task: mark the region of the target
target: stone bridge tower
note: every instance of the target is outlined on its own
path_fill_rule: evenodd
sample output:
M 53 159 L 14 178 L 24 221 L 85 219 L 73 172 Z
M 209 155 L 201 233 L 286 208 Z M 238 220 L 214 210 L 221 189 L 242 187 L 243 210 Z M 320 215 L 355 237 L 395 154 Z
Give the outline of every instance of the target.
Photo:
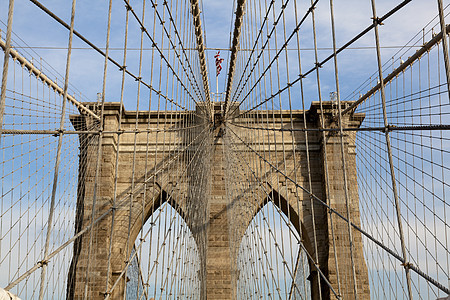
M 101 216 L 114 205 L 114 185 L 117 178 L 117 199 L 126 199 L 127 205 L 121 206 L 116 203 L 113 236 L 111 237 L 111 213 L 94 225 L 91 255 L 95 260 L 89 260 L 88 252 L 90 236 L 86 232 L 75 242 L 67 292 L 68 299 L 81 299 L 86 289 L 85 277 L 86 267 L 90 263 L 90 280 L 87 287 L 88 299 L 103 299 L 105 291 L 110 240 L 113 238 L 110 274 L 108 284 L 112 285 L 120 275 L 127 261 L 126 257 L 145 222 L 161 203 L 167 201 L 179 211 L 193 233 L 200 255 L 202 269 L 200 273 L 203 299 L 233 299 L 238 275 L 235 264 L 238 247 L 243 234 L 256 213 L 269 201 L 273 201 L 289 218 L 296 230 L 301 234 L 303 242 L 311 257 L 315 257 L 315 248 L 318 249 L 318 266 L 337 292 L 337 275 L 335 257 L 339 263 L 340 288 L 343 299 L 354 299 L 354 290 L 349 248 L 349 234 L 346 222 L 334 215 L 332 221 L 325 206 L 316 200 L 312 201 L 309 194 L 299 189 L 285 177 L 273 177 L 261 170 L 257 181 L 262 187 L 252 190 L 252 202 L 247 196 L 230 192 L 232 187 L 226 186 L 227 171 L 230 164 L 239 163 L 239 152 L 249 155 L 244 142 L 234 137 L 228 130 L 239 131 L 239 136 L 245 136 L 248 129 L 238 126 L 248 121 L 240 118 L 231 121 L 234 125 L 213 126 L 213 130 L 201 131 L 207 126 L 195 126 L 181 134 L 177 132 L 165 132 L 165 140 L 184 140 L 191 148 L 186 153 L 192 156 L 195 149 L 200 152 L 194 164 L 186 167 L 180 159 L 175 171 L 168 172 L 164 166 L 170 164 L 176 149 L 164 149 L 165 141 L 157 136 L 148 142 L 146 134 L 137 134 L 136 144 L 137 150 L 134 155 L 134 133 L 122 133 L 118 140 L 119 114 L 122 111 L 122 129 L 133 129 L 136 123 L 144 130 L 150 123 L 152 128 L 156 128 L 158 118 L 170 119 L 176 112 L 131 112 L 120 109 L 119 103 L 104 103 L 104 134 L 102 144 L 102 158 L 95 206 L 96 216 Z M 340 137 L 335 130 L 309 132 L 309 152 L 311 165 L 312 193 L 343 215 L 347 215 L 344 193 Z M 98 137 L 83 133 L 80 137 L 80 153 L 76 232 L 91 223 L 96 154 Z M 285 157 L 279 152 L 271 158 L 271 163 L 276 164 L 284 160 L 297 161 L 297 170 L 292 169 L 293 163 L 286 163 L 288 176 L 297 171 L 297 182 L 306 187 L 308 178 L 304 131 L 283 132 L 266 131 L 265 140 L 286 139 L 286 144 L 296 147 L 295 155 Z M 344 136 L 352 222 L 359 226 L 360 222 L 356 167 L 355 132 L 348 131 Z M 362 236 L 353 230 L 353 241 L 359 299 L 369 299 L 368 273 L 363 254 Z M 309 128 L 320 128 L 320 104 L 314 101 L 306 115 Z M 272 114 L 259 113 L 260 117 L 270 118 L 270 124 L 289 124 L 291 119 L 290 111 L 277 111 Z M 310 263 L 310 279 L 313 299 L 318 299 L 318 273 Z M 363 120 L 363 114 L 345 115 L 345 127 L 358 128 Z M 332 104 L 328 102 L 323 104 L 326 128 L 334 128 Z M 81 116 L 72 116 L 72 122 L 77 130 L 85 130 L 91 125 Z M 294 111 L 292 115 L 294 128 L 303 128 L 303 111 Z M 187 171 L 194 183 L 177 183 L 174 173 Z M 122 299 L 125 281 L 122 277 L 112 295 L 112 299 Z M 178 123 L 202 125 L 205 120 L 192 119 L 187 114 L 185 119 L 173 118 Z M 151 170 L 162 170 L 155 174 L 144 174 L 145 160 L 155 163 Z M 135 179 L 135 190 L 131 192 L 132 177 L 131 168 L 133 158 L 136 162 Z M 317 248 L 313 244 L 312 210 L 315 214 Z M 330 299 L 330 291 L 325 284 L 321 284 L 323 299 Z M 216 119 L 220 118 L 221 103 L 212 103 Z M 118 175 L 115 174 L 118 143 L 120 144 Z M 264 152 L 271 145 L 262 143 L 256 151 Z M 194 140 L 198 135 L 205 135 L 206 144 Z M 198 176 L 197 168 L 210 168 Z M 233 176 L 245 178 L 249 175 L 244 172 Z M 332 246 L 332 232 L 336 241 L 336 247 Z M 205 193 L 197 193 L 191 189 L 201 189 Z M 239 209 L 244 207 L 247 213 L 238 213 Z M 198 194 L 203 194 L 201 198 L 191 199 Z M 143 184 L 144 178 L 152 178 Z M 92 108 L 95 104 L 86 104 Z

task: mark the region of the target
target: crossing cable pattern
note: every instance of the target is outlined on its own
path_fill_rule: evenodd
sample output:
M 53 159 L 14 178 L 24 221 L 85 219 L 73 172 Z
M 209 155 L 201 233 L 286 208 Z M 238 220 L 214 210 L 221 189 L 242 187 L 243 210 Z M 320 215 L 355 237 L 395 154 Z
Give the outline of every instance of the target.
M 210 116 L 206 105 L 199 105 L 210 97 L 205 82 L 205 65 L 200 66 L 197 39 L 201 31 L 195 30 L 192 12 L 195 2 L 178 1 L 137 3 L 124 1 L 124 7 L 110 1 L 106 8 L 106 33 L 110 35 L 112 22 L 123 25 L 123 52 L 122 63 L 109 55 L 110 40 L 107 36 L 106 51 L 102 51 L 80 33 L 82 29 L 75 16 L 77 7 L 74 0 L 71 26 L 36 0 L 32 2 L 102 55 L 105 61 L 101 78 L 103 90 L 98 101 L 80 106 L 66 105 L 57 80 L 66 79 L 66 89 L 70 71 L 68 62 L 66 76 L 58 75 L 35 53 L 20 53 L 13 48 L 24 46 L 22 40 L 2 37 L 6 64 L 4 68 L 5 96 L 2 148 L 3 190 L 2 194 L 1 251 L 2 285 L 24 298 L 91 298 L 94 288 L 101 284 L 105 298 L 121 294 L 140 299 L 161 297 L 200 298 L 202 277 L 206 276 L 199 260 L 204 256 L 206 241 L 202 231 L 192 229 L 206 222 L 207 208 L 203 191 L 207 188 Z M 107 99 L 114 99 L 108 90 L 114 83 L 115 72 L 121 74 L 117 125 L 112 127 L 107 119 Z M 104 196 L 106 185 L 102 179 L 109 170 L 115 172 L 114 180 L 109 183 L 113 197 L 108 201 Z M 108 244 L 109 254 L 103 257 L 93 254 L 100 241 Z M 69 90 L 71 103 L 89 102 L 80 92 Z M 92 267 L 103 263 L 108 275 L 99 279 Z M 111 139 L 116 141 L 116 155 L 112 158 L 106 146 Z M 124 245 L 125 259 L 117 258 L 117 244 Z M 140 48 L 139 56 L 127 55 L 127 47 Z M 135 113 L 128 113 L 122 108 L 134 101 Z M 123 176 L 130 178 L 129 190 L 124 190 Z M 186 218 L 193 209 L 199 215 L 195 218 Z M 126 228 L 124 236 L 115 234 L 122 227 Z M 104 161 L 116 162 L 112 170 Z M 133 225 L 137 222 L 142 224 L 142 231 Z M 139 28 L 139 38 L 135 40 L 135 30 Z M 5 31 L 12 33 L 11 22 Z M 131 277 L 131 281 L 124 286 L 125 279 Z M 77 269 L 77 263 L 88 267 Z M 12 0 L 10 16 L 14 13 Z M 140 121 L 147 120 L 142 129 Z M 73 50 L 70 42 L 67 53 Z M 119 69 L 108 68 L 110 63 Z M 143 52 L 150 45 L 152 51 Z M 155 148 L 155 140 L 162 146 Z M 52 180 L 53 172 L 59 180 Z M 83 289 L 75 288 L 81 282 Z M 58 126 L 60 119 L 65 121 Z
M 99 297 L 106 299 L 205 299 L 221 288 L 235 299 L 383 299 L 432 299 L 449 295 L 450 261 L 449 183 L 449 81 L 447 6 L 437 0 L 432 19 L 396 53 L 384 46 L 382 28 L 413 4 L 408 0 L 391 3 L 382 16 L 377 16 L 377 2 L 368 0 L 363 28 L 348 35 L 334 0 L 237 0 L 224 103 L 211 103 L 199 1 L 176 0 L 111 1 L 100 6 L 105 51 L 78 21 L 80 11 L 85 12 L 88 4 L 72 1 L 70 24 L 37 0 L 29 3 L 66 29 L 68 44 L 62 76 L 14 33 L 13 16 L 18 15 L 15 0 L 9 0 L 8 18 L 0 30 L 0 45 L 4 52 L 0 109 L 0 136 L 2 184 L 0 224 L 0 285 L 25 299 L 88 299 Z M 349 75 L 354 69 L 341 62 L 353 58 L 350 47 L 369 41 L 375 45 L 363 73 L 371 77 L 355 89 L 356 79 Z M 96 102 L 72 86 L 72 72 L 95 69 L 84 89 L 94 82 L 100 92 Z M 212 282 L 211 257 L 214 247 L 228 247 L 230 271 L 223 271 L 221 280 Z M 73 43 L 85 43 L 99 54 L 96 59 L 104 62 L 95 67 L 78 57 Z M 222 196 L 226 200 L 224 219 L 220 219 L 211 203 Z M 210 237 L 217 218 L 227 232 L 218 240 Z M 113 57 L 111 47 L 122 49 L 121 54 Z M 89 17 L 82 16 L 83 23 L 89 24 Z M 96 27 L 99 20 L 90 20 Z
M 309 293 L 318 298 L 328 297 L 328 293 L 336 298 L 366 298 L 369 294 L 374 298 L 436 298 L 447 292 L 448 270 L 445 259 L 449 257 L 447 241 L 448 221 L 446 195 L 448 191 L 445 153 L 447 101 L 446 54 L 441 32 L 447 30 L 443 18 L 447 13 L 441 1 L 436 2 L 434 18 L 386 64 L 381 51 L 383 43 L 377 32 L 379 27 L 408 5 L 410 1 L 403 1 L 389 9 L 385 15 L 377 17 L 375 1 L 369 2 L 373 9 L 367 13 L 372 19 L 366 28 L 340 47 L 336 43 L 336 31 L 333 2 L 305 1 L 246 1 L 238 46 L 246 50 L 237 52 L 234 66 L 230 67 L 225 112 L 229 157 L 243 155 L 240 165 L 248 179 L 230 176 L 229 187 L 242 186 L 241 192 L 231 190 L 231 200 L 239 202 L 237 211 L 247 210 L 249 215 L 262 214 L 260 221 L 256 217 L 245 234 L 238 255 L 238 274 L 246 274 L 237 280 L 242 299 L 254 294 L 271 298 L 274 290 L 288 299 Z M 262 203 L 244 204 L 247 200 L 238 200 L 245 190 L 258 190 L 273 203 L 272 214 L 290 214 L 290 209 L 282 209 L 284 201 L 289 203 L 293 191 L 307 193 L 295 197 L 301 208 L 311 199 L 309 210 L 327 209 L 330 247 L 328 264 L 335 265 L 331 284 L 329 274 L 298 296 L 296 288 L 281 287 L 286 280 L 296 286 L 295 276 L 290 272 L 301 259 L 287 260 L 284 256 L 267 258 L 271 243 L 263 241 L 266 235 L 258 233 L 269 219 L 267 210 L 259 210 Z M 359 100 L 354 104 L 341 101 L 338 64 L 345 49 L 373 32 L 376 51 L 374 57 L 380 64 L 380 70 L 344 100 Z M 317 255 L 320 245 L 316 235 L 324 235 L 318 224 L 317 213 L 313 212 L 309 219 L 311 248 L 304 253 L 290 243 L 290 252 L 308 260 L 306 274 L 312 272 L 320 259 Z M 333 52 L 322 58 L 319 54 L 315 15 L 328 13 L 331 22 L 327 31 L 331 38 Z M 318 150 L 314 135 L 331 142 L 321 145 L 326 188 L 314 184 L 315 155 Z M 306 113 L 308 97 L 317 100 L 319 128 L 314 128 L 313 118 Z M 331 102 L 324 102 L 321 81 L 331 84 L 335 80 Z M 268 227 L 269 231 L 292 226 L 292 220 L 281 217 L 279 224 Z M 357 281 L 367 271 L 371 290 Z M 359 191 L 347 185 L 347 178 L 357 177 Z M 280 271 L 271 265 L 283 266 L 283 280 L 276 282 L 281 277 L 268 273 Z M 335 182 L 328 186 L 335 176 L 341 177 L 341 192 L 336 191 Z M 316 49 L 313 57 L 300 51 L 301 47 Z M 281 249 L 288 238 L 280 237 L 273 242 Z M 362 257 L 367 258 L 367 270 L 361 269 L 358 260 Z M 356 149 L 355 169 L 347 157 Z M 261 244 L 262 252 L 250 251 L 249 245 Z M 337 258 L 344 248 L 348 255 L 347 262 Z M 360 128 L 354 127 L 356 118 L 364 119 Z M 289 47 L 299 49 L 296 56 L 287 51 Z M 340 235 L 346 226 L 349 234 L 343 239 Z M 316 86 L 315 94 L 303 82 Z M 235 222 L 237 231 L 242 230 L 240 222 Z M 303 117 L 296 114 L 299 107 L 303 112 Z M 354 206 L 360 206 L 362 211 L 354 211 Z M 364 254 L 357 250 L 364 244 Z M 326 26 L 321 23 L 322 35 Z M 419 48 L 417 54 L 410 50 Z M 302 162 L 302 168 L 294 164 Z M 297 155 L 299 159 L 287 158 Z M 305 73 L 302 64 L 307 64 Z
M 449 255 L 446 235 L 448 231 L 448 219 L 447 215 L 448 205 L 444 200 L 449 187 L 446 183 L 446 158 L 447 148 L 444 144 L 449 132 L 445 130 L 436 131 L 419 129 L 415 130 L 395 131 L 385 130 L 384 135 L 388 133 L 391 139 L 392 159 L 380 154 L 381 133 L 361 133 L 359 143 L 370 143 L 368 149 L 359 156 L 366 167 L 359 170 L 368 176 L 361 189 L 370 200 L 363 209 L 367 224 L 385 224 L 374 232 L 382 239 L 386 239 L 394 247 L 400 250 L 399 238 L 402 233 L 396 228 L 399 222 L 403 223 L 403 230 L 406 252 L 412 265 L 418 266 L 431 276 L 443 283 L 448 275 L 447 262 Z M 438 126 L 446 123 L 445 119 L 448 112 L 447 86 L 445 66 L 443 62 L 443 43 L 438 43 L 425 52 L 412 64 L 407 67 L 386 83 L 385 91 L 385 106 L 381 101 L 381 90 L 377 90 L 356 110 L 366 114 L 365 126 L 370 127 L 385 122 L 380 118 L 386 110 L 390 126 L 415 125 L 413 126 L 429 125 Z M 400 52 L 395 54 L 388 63 L 383 66 L 383 73 L 388 73 L 397 66 L 402 64 L 406 49 L 412 45 L 424 45 L 422 35 L 434 38 L 441 27 L 440 23 L 433 19 L 420 35 L 416 35 Z M 385 184 L 389 180 L 390 164 L 397 177 L 397 196 L 401 211 L 400 220 L 395 221 L 393 210 L 379 209 L 375 215 L 367 212 L 387 203 L 394 204 L 394 196 Z M 428 285 L 420 281 L 412 271 L 411 276 L 411 287 L 414 298 L 437 298 L 438 292 Z M 387 263 L 393 265 L 389 258 L 381 262 L 383 256 L 380 252 L 378 259 L 368 254 L 368 261 L 375 266 Z M 391 283 L 399 285 L 406 279 L 399 276 L 400 271 L 396 265 L 395 279 Z M 396 290 L 400 298 L 410 291 L 403 288 Z M 384 292 L 379 289 L 375 292 L 380 295 Z M 368 192 L 368 188 L 376 192 L 376 193 Z M 369 175 L 371 171 L 375 171 L 374 175 Z M 373 282 L 380 280 L 374 277 Z

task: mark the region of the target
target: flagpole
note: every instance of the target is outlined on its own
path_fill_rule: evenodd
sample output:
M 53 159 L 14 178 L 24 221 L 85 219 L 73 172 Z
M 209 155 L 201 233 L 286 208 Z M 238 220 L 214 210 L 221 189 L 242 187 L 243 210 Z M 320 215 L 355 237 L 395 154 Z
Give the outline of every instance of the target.
M 220 59 L 220 51 L 218 51 L 216 55 L 213 57 L 215 57 L 216 73 L 216 102 L 219 97 L 218 94 L 218 75 L 219 75 L 221 70 L 222 70 L 221 64 L 224 59 Z

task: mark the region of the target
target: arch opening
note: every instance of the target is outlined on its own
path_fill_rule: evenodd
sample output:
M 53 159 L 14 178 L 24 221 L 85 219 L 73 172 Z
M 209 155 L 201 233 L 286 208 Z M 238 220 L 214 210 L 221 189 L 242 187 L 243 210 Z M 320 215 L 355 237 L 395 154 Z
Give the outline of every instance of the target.
M 242 237 L 237 254 L 236 266 L 237 272 L 237 297 L 242 299 L 249 298 L 260 298 L 307 299 L 311 299 L 311 288 L 308 279 L 310 268 L 305 250 L 299 245 L 303 238 L 300 234 L 301 227 L 297 214 L 291 206 L 274 191 L 270 196 L 263 202 L 254 215 Z M 273 199 L 280 199 L 277 204 Z
M 181 208 L 163 191 L 159 198 L 159 203 L 146 210 L 145 221 L 137 235 L 129 258 L 131 262 L 127 269 L 126 299 L 137 299 L 184 298 L 199 299 L 201 291 L 201 256 L 195 238 L 184 217 Z

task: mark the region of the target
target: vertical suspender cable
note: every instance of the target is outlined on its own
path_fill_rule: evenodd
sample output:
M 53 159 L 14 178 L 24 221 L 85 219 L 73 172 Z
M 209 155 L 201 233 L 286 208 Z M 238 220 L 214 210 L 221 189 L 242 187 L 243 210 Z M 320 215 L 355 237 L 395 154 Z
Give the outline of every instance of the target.
M 59 131 L 58 136 L 59 136 L 58 141 L 55 165 L 51 198 L 47 227 L 46 239 L 44 249 L 44 253 L 43 258 L 41 262 L 42 264 L 41 279 L 40 284 L 39 299 L 42 300 L 44 296 L 45 287 L 46 271 L 48 256 L 51 234 L 55 205 L 55 201 L 57 189 L 59 170 L 60 163 L 61 157 L 61 151 L 63 140 L 63 134 L 65 118 L 67 93 L 69 81 L 69 76 L 71 53 L 72 47 L 73 31 L 75 14 L 76 0 L 72 0 L 72 7 L 70 29 L 67 57 L 65 75 L 63 98 L 60 121 Z
M 311 13 L 313 33 L 314 51 L 315 55 L 316 73 L 317 82 L 318 96 L 321 105 L 322 103 L 322 99 L 320 79 L 319 64 L 318 53 L 317 40 L 315 22 L 315 3 L 311 0 Z M 312 196 L 312 192 L 310 189 L 310 201 L 312 220 L 313 225 L 314 249 L 315 253 L 314 260 L 314 264 L 319 265 L 318 256 L 318 250 L 316 232 L 316 225 L 315 218 L 314 205 Z M 322 299 L 321 280 L 318 273 L 318 282 L 319 298 Z M 307 142 L 306 138 L 308 133 L 305 131 L 305 142 Z M 305 115 L 305 110 L 304 113 Z
M 405 270 L 406 278 L 407 282 L 408 294 L 409 299 L 412 299 L 412 295 L 411 280 L 409 266 L 404 238 L 403 228 L 402 223 L 401 217 L 401 213 L 394 168 L 392 151 L 389 133 L 389 125 L 387 116 L 386 105 L 385 91 L 383 79 L 380 46 L 378 28 L 379 24 L 379 20 L 376 14 L 376 10 L 375 1 L 371 0 L 373 16 L 373 21 L 375 24 L 374 28 L 376 47 L 378 68 L 378 72 L 380 84 L 380 88 L 382 104 L 383 116 L 384 123 L 385 129 L 385 136 L 389 162 L 392 185 L 393 192 L 398 225 L 403 258 L 403 266 Z
M 120 162 L 119 158 L 121 151 L 121 141 L 122 133 L 121 135 L 122 126 L 124 89 L 125 82 L 125 78 L 128 43 L 128 37 L 129 9 L 126 9 L 126 19 L 124 41 L 124 51 L 123 58 L 122 75 L 121 84 L 120 103 L 118 121 L 118 127 L 117 142 L 116 155 L 114 176 L 113 199 L 111 214 L 111 226 L 109 244 L 108 259 L 106 276 L 105 289 L 105 296 L 109 289 L 109 284 L 111 269 L 111 263 L 112 249 L 114 237 L 114 230 L 116 213 L 117 207 L 117 188 L 118 182 L 119 166 Z
M 330 11 L 332 30 L 333 50 L 335 83 L 336 87 L 337 101 L 338 101 L 339 127 L 340 144 L 342 159 L 342 165 L 344 184 L 344 190 L 348 223 L 347 221 L 349 236 L 349 240 L 350 256 L 352 267 L 352 274 L 354 287 L 354 296 L 356 300 L 358 298 L 357 281 L 356 276 L 354 250 L 352 229 L 351 222 L 350 201 L 348 193 L 348 187 L 347 166 L 346 155 L 344 147 L 344 136 L 342 120 L 342 110 L 340 96 L 338 69 L 336 48 L 335 24 L 334 19 L 333 2 L 334 1 L 330 0 Z
M 139 125 L 139 119 L 140 97 L 141 87 L 142 65 L 143 48 L 144 32 L 141 28 L 140 42 L 139 55 L 139 59 L 137 87 L 136 111 L 135 114 L 135 128 L 133 147 L 132 171 L 131 178 L 131 193 L 129 206 L 128 227 L 128 232 L 126 244 L 125 249 L 126 257 L 126 261 L 130 260 L 130 244 L 135 242 L 130 240 L 132 219 L 132 210 L 134 205 L 133 202 L 135 201 L 134 196 L 135 186 L 135 182 L 137 147 L 137 140 Z M 125 0 L 126 4 L 127 14 L 128 16 L 129 11 L 133 11 L 131 6 L 128 0 Z M 143 6 L 143 13 L 141 23 L 144 24 L 145 20 L 145 6 Z M 128 278 L 127 277 L 128 266 L 125 266 L 125 271 L 124 278 Z M 123 297 L 126 297 L 127 284 L 125 284 Z M 126 25 L 128 26 L 128 22 Z M 140 246 L 139 252 L 141 248 Z
M 450 66 L 449 57 L 448 38 L 446 28 L 444 11 L 443 7 L 443 3 L 442 0 L 437 0 L 438 4 L 439 15 L 441 31 L 442 32 L 443 50 L 444 60 L 446 73 L 447 83 L 447 90 L 449 97 L 449 102 L 450 100 Z
M 304 90 L 303 79 L 301 76 L 300 81 L 300 97 L 302 102 L 303 118 L 303 125 L 306 130 L 307 127 L 306 114 L 304 96 Z M 297 47 L 298 69 L 299 74 L 302 74 L 301 51 L 300 48 L 300 37 L 298 29 L 296 32 Z M 307 131 L 304 132 L 306 150 L 307 162 L 307 167 L 310 171 L 309 145 L 308 140 L 308 136 Z M 294 0 L 294 8 L 295 24 L 299 24 L 298 12 L 297 7 L 297 0 Z M 339 288 L 339 274 L 337 264 L 337 258 L 336 260 L 336 271 L 338 286 Z M 311 178 L 309 175 L 308 178 L 310 192 L 312 192 Z M 325 177 L 327 184 L 326 191 L 329 192 L 328 181 L 328 172 Z M 326 156 L 325 157 L 325 167 L 326 171 L 328 170 Z M 294 179 L 297 183 L 297 172 L 294 172 Z M 326 152 L 326 143 L 323 144 L 325 154 Z M 300 211 L 299 204 L 298 205 L 299 199 L 297 202 L 297 210 Z M 333 245 L 335 249 L 335 245 L 334 234 L 333 236 Z M 291 126 L 293 129 L 292 118 L 292 112 L 291 115 Z M 299 222 L 298 226 L 301 228 L 301 222 L 299 217 Z M 295 158 L 295 147 L 293 147 L 294 158 Z M 298 188 L 296 185 L 296 195 L 298 192 Z M 322 132 L 323 139 L 325 142 L 324 134 Z M 290 104 L 290 111 L 291 109 L 291 100 L 289 100 Z M 294 159 L 294 165 L 295 167 L 296 159 Z M 294 134 L 292 132 L 292 138 L 294 138 Z M 303 274 L 306 272 L 303 268 Z M 321 119 L 323 123 L 323 115 Z M 294 171 L 298 168 L 294 167 Z M 299 257 L 301 252 L 299 250 Z M 323 112 L 322 108 L 321 110 L 322 114 Z M 331 224 L 332 232 L 333 228 Z M 306 285 L 305 287 L 304 287 L 306 292 Z M 340 291 L 340 287 L 338 290 Z
M 9 62 L 9 57 L 11 49 L 11 38 L 12 26 L 13 16 L 14 4 L 14 0 L 10 0 L 9 3 L 8 18 L 7 23 L 6 44 L 4 57 L 4 61 L 2 75 L 1 87 L 0 98 L 0 142 L 1 142 L 3 127 L 3 121 L 5 108 L 6 94 L 6 89 L 8 72 Z
M 141 211 L 142 216 L 141 217 L 142 227 L 145 222 L 145 210 L 147 186 L 144 178 L 144 184 L 143 195 L 141 205 L 142 206 Z M 142 55 L 143 47 L 143 41 L 144 33 L 142 29 L 141 31 L 140 56 L 140 63 L 139 78 L 141 78 L 141 68 L 142 62 L 141 64 L 143 53 Z M 142 6 L 142 23 L 144 23 L 145 17 L 145 11 L 146 7 L 145 5 L 145 1 L 143 1 Z M 144 283 L 144 279 L 141 275 L 141 279 L 138 283 L 137 290 L 137 297 L 139 297 L 140 283 Z M 143 230 L 141 230 L 140 237 L 140 242 L 144 242 Z M 147 159 L 145 165 L 144 177 L 148 176 L 147 175 Z M 139 254 L 137 254 L 137 257 L 142 257 L 142 246 L 139 249 Z M 147 299 L 147 294 L 144 285 L 142 285 L 143 292 Z M 146 158 L 148 154 L 148 142 L 146 148 Z M 139 267 L 140 275 L 142 270 L 139 262 Z M 138 82 L 139 86 L 138 88 L 140 92 L 140 81 Z M 138 91 L 138 99 L 140 93 Z M 139 114 L 136 114 L 137 119 Z M 149 107 L 149 113 L 150 111 L 150 105 Z M 148 133 L 147 136 L 148 139 Z
M 108 15 L 107 30 L 106 45 L 103 75 L 101 109 L 98 140 L 97 149 L 97 159 L 96 163 L 94 184 L 93 191 L 93 196 L 92 209 L 91 220 L 95 220 L 95 213 L 97 196 L 98 188 L 98 183 L 100 175 L 100 167 L 102 155 L 103 128 L 104 122 L 104 109 L 106 86 L 106 80 L 107 70 L 109 55 L 109 46 L 111 23 L 112 0 L 109 1 Z M 94 225 L 90 229 L 89 242 L 87 251 L 88 253 L 88 257 L 86 266 L 85 281 L 85 288 L 84 292 L 83 299 L 86 300 L 88 296 L 90 260 L 91 260 L 91 251 L 93 239 L 94 231 Z

